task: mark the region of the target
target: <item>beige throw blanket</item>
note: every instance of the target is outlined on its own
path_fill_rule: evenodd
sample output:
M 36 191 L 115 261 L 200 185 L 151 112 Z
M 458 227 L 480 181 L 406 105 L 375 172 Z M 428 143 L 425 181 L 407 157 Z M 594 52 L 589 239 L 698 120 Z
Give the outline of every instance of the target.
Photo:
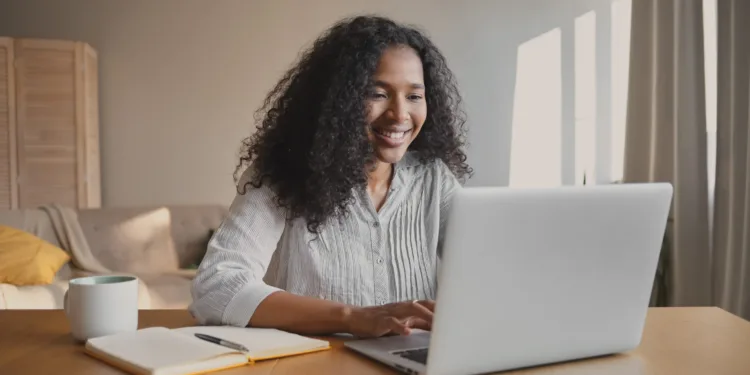
M 72 209 L 55 204 L 50 204 L 39 207 L 48 215 L 61 247 L 69 253 L 71 257 L 71 261 L 75 267 L 83 271 L 104 274 L 113 272 L 100 263 L 92 253 L 84 234 L 78 222 L 77 216 L 76 212 Z

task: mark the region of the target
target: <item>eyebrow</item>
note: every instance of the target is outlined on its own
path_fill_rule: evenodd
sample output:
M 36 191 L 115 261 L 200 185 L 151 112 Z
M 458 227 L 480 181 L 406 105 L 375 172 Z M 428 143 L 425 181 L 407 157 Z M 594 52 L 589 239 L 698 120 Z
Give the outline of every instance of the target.
M 414 89 L 425 89 L 425 85 L 420 83 L 413 83 L 409 86 Z M 378 80 L 374 82 L 376 86 L 387 87 L 391 86 L 391 85 L 383 81 Z

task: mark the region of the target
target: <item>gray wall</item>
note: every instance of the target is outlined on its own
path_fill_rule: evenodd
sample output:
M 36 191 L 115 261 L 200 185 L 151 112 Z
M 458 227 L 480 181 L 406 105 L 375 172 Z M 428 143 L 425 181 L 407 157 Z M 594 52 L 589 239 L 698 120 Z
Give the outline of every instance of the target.
M 561 134 L 558 156 L 563 184 L 579 179 L 575 176 L 574 49 L 574 26 L 576 18 L 592 10 L 596 12 L 597 97 L 597 138 L 607 144 L 610 113 L 610 24 L 611 0 L 575 0 L 363 1 L 341 0 L 314 1 L 186 0 L 5 0 L 0 3 L 0 36 L 74 39 L 89 42 L 99 52 L 102 168 L 104 205 L 112 206 L 188 203 L 229 203 L 234 193 L 232 173 L 241 139 L 251 132 L 252 115 L 267 90 L 294 59 L 300 49 L 334 21 L 346 15 L 375 12 L 424 27 L 443 50 L 456 73 L 467 104 L 470 130 L 470 161 L 477 172 L 470 185 L 505 185 L 509 184 L 511 142 L 519 47 L 552 30 L 559 32 L 561 84 L 550 86 L 544 80 L 523 82 L 540 93 L 555 87 L 562 101 L 554 112 Z M 598 155 L 598 169 L 609 165 L 609 150 L 601 149 Z M 541 103 L 531 111 L 549 112 L 548 103 Z M 520 116 L 534 123 L 538 117 Z

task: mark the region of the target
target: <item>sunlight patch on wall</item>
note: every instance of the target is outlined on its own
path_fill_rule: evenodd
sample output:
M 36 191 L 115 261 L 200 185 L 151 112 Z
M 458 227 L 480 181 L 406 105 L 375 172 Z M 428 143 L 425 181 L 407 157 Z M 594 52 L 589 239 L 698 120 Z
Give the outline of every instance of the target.
M 517 66 L 512 125 L 510 180 L 508 184 L 512 187 L 532 187 L 557 186 L 561 184 L 562 174 L 560 162 L 562 126 L 561 121 L 562 102 L 561 59 L 561 30 L 556 28 L 524 43 L 518 49 Z
M 585 176 L 587 185 L 596 181 L 595 169 L 596 163 L 596 121 L 597 117 L 596 66 L 596 13 L 592 11 L 576 18 L 575 23 L 575 127 L 575 136 L 576 184 L 581 185 Z
M 611 8 L 612 21 L 611 32 L 611 60 L 612 82 L 611 108 L 612 136 L 612 154 L 611 177 L 613 181 L 621 180 L 623 176 L 624 162 L 625 138 L 629 66 L 631 18 L 631 0 L 617 0 L 612 3 Z
M 709 195 L 711 203 L 713 205 L 713 193 L 715 188 L 716 156 L 717 108 L 717 65 L 718 61 L 717 38 L 717 0 L 703 0 L 703 19 L 704 41 L 705 86 L 706 108 L 707 153 Z

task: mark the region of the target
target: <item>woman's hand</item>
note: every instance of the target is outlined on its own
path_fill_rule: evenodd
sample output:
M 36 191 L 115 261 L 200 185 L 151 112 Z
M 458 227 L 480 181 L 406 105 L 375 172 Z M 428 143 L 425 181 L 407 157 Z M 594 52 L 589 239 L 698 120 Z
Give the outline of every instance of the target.
M 352 308 L 345 316 L 345 323 L 348 328 L 349 333 L 359 337 L 378 337 L 391 334 L 409 335 L 413 328 L 429 330 L 431 327 L 435 303 L 429 300 L 416 300 L 414 301 L 400 302 L 377 306 Z

